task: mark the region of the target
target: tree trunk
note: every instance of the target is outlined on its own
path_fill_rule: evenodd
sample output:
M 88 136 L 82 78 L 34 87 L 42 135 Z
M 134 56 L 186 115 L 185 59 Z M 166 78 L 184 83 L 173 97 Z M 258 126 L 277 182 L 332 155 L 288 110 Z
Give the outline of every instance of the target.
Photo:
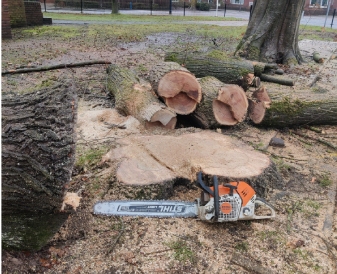
M 113 0 L 111 1 L 112 5 L 112 10 L 111 14 L 118 14 L 119 12 L 119 4 L 117 0 Z
M 176 124 L 176 114 L 170 110 L 162 103 L 159 100 L 151 89 L 151 85 L 146 82 L 141 82 L 137 76 L 129 70 L 121 68 L 116 65 L 110 65 L 107 71 L 108 75 L 108 88 L 115 98 L 115 107 L 121 114 L 133 116 L 146 126 L 151 126 L 156 125 L 165 127 L 170 129 L 174 129 Z
M 210 76 L 199 79 L 203 95 L 203 97 L 199 105 L 197 106 L 196 111 L 191 114 L 191 118 L 194 119 L 199 126 L 206 129 L 224 125 L 234 125 L 243 121 L 246 115 L 248 104 L 247 98 L 242 88 L 236 85 L 225 84 L 214 77 Z
M 337 98 L 334 93 L 334 90 L 328 91 L 318 87 L 314 88 L 307 88 L 293 92 L 293 90 L 283 91 L 272 88 L 268 89 L 268 93 L 272 103 L 269 109 L 267 109 L 266 114 L 261 124 L 262 126 L 283 127 L 287 127 L 303 125 L 337 125 Z
M 197 105 L 200 101 L 202 97 L 201 88 L 195 76 L 191 73 L 185 68 L 174 62 L 164 62 L 154 65 L 149 74 L 149 79 L 153 88 L 156 92 L 164 101 L 167 106 L 172 109 L 179 114 L 186 115 L 192 113 L 195 109 Z
M 56 214 L 61 208 L 67 184 L 70 179 L 75 158 L 75 126 L 77 114 L 77 98 L 73 87 L 69 84 L 60 84 L 53 87 L 30 94 L 10 96 L 3 96 L 2 101 L 2 212 L 3 216 L 2 237 L 3 245 L 9 248 L 35 250 L 41 248 L 61 225 L 66 218 L 66 214 Z
M 294 1 L 282 0 L 255 0 L 251 18 L 249 22 L 248 27 L 244 36 L 236 49 L 236 53 L 245 58 L 252 60 L 258 60 L 264 62 L 273 62 L 287 64 L 294 64 L 301 63 L 302 59 L 298 45 L 298 33 L 302 11 L 304 6 L 305 0 Z
M 165 55 L 165 61 L 169 61 L 176 62 L 183 65 L 185 67 L 199 78 L 209 76 L 213 76 L 215 77 L 224 83 L 229 84 L 234 84 L 238 85 L 247 90 L 252 83 L 250 75 L 254 73 L 254 63 L 244 60 L 229 59 L 225 60 L 216 59 L 202 54 L 182 53 L 171 52 Z M 256 66 L 259 72 L 264 70 L 260 66 Z

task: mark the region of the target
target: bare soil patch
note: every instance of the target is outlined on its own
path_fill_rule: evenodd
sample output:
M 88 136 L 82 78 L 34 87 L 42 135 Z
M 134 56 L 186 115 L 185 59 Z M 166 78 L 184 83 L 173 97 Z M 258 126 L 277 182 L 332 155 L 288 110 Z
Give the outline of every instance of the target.
M 337 266 L 337 223 L 336 219 L 337 151 L 316 139 L 323 139 L 337 147 L 337 126 L 318 126 L 314 132 L 310 127 L 299 128 L 301 132 L 314 138 L 305 138 L 295 134 L 293 129 L 257 128 L 245 122 L 233 127 L 218 129 L 220 133 L 243 142 L 269 156 L 277 166 L 285 182 L 284 189 L 270 191 L 266 199 L 276 208 L 277 219 L 216 224 L 203 223 L 194 219 L 160 219 L 104 217 L 92 215 L 92 207 L 97 200 L 117 199 L 152 198 L 147 187 L 136 197 L 132 197 L 125 187 L 116 181 L 117 162 L 107 165 L 101 163 L 102 156 L 112 148 L 120 146 L 117 141 L 128 136 L 155 135 L 177 135 L 202 131 L 194 127 L 171 130 L 142 128 L 133 117 L 123 117 L 114 110 L 114 100 L 107 91 L 105 65 L 96 65 L 89 67 L 28 74 L 10 75 L 2 78 L 2 92 L 15 94 L 32 91 L 57 81 L 70 80 L 77 86 L 79 99 L 77 164 L 74 169 L 72 179 L 68 187 L 68 192 L 77 192 L 82 198 L 80 205 L 46 247 L 37 252 L 2 251 L 2 273 L 11 273 L 267 273 L 334 273 Z M 7 69 L 21 66 L 105 59 L 134 70 L 141 76 L 146 74 L 154 62 L 163 59 L 165 50 L 185 49 L 193 43 L 198 43 L 202 49 L 212 49 L 214 44 L 211 38 L 166 33 L 148 37 L 148 42 L 131 43 L 104 41 L 96 37 L 87 42 L 82 36 L 71 39 L 61 39 L 57 37 L 28 37 L 17 32 L 12 41 L 4 41 L 2 45 L 2 68 Z M 321 79 L 329 79 L 318 83 L 330 89 L 336 89 L 336 61 L 328 64 L 328 70 L 310 60 L 309 56 L 316 42 L 311 42 L 310 47 L 302 48 L 308 62 L 301 67 L 289 68 L 290 77 L 298 77 L 301 88 L 318 73 L 322 74 Z M 171 199 L 192 201 L 201 194 L 191 181 L 183 181 L 175 185 Z M 337 46 L 323 43 L 318 47 L 324 50 L 323 57 L 329 59 Z M 286 147 L 268 146 L 272 137 L 283 138 Z M 109 127 L 112 123 L 123 127 Z M 77 27 L 79 32 L 86 27 Z M 236 45 L 227 45 L 231 48 Z

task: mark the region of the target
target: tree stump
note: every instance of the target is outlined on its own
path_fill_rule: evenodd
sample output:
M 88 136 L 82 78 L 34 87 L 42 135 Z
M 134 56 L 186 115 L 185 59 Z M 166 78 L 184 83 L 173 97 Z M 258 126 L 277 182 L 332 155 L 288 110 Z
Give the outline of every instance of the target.
M 151 85 L 148 83 L 139 79 L 134 73 L 127 69 L 125 69 L 113 64 L 106 70 L 109 75 L 108 80 L 108 88 L 115 98 L 115 107 L 121 114 L 133 116 L 146 126 L 158 125 L 170 129 L 174 129 L 177 121 L 175 113 L 169 109 L 161 102 L 159 100 L 155 94 L 151 89 Z
M 149 79 L 154 90 L 163 100 L 168 107 L 172 109 L 178 114 L 186 115 L 191 113 L 195 110 L 197 105 L 201 100 L 202 97 L 201 88 L 195 76 L 186 69 L 178 64 L 173 62 L 164 62 L 154 65 L 149 74 Z
M 3 246 L 8 248 L 34 250 L 40 249 L 63 223 L 68 214 L 57 214 L 61 208 L 67 184 L 70 179 L 75 158 L 75 126 L 77 114 L 77 97 L 73 87 L 69 84 L 58 84 L 53 87 L 44 89 L 33 93 L 22 95 L 4 95 L 2 99 L 2 212 L 3 216 L 2 233 Z
M 199 81 L 203 95 L 203 97 L 200 103 L 197 107 L 194 113 L 191 114 L 191 118 L 197 121 L 197 124 L 201 127 L 206 129 L 224 125 L 234 125 L 244 120 L 248 106 L 247 98 L 242 88 L 236 85 L 225 84 L 214 77 L 210 76 L 199 79 Z
M 140 198 L 136 195 L 144 186 L 149 189 L 152 187 L 153 191 L 148 191 L 157 199 L 163 199 L 168 198 L 175 183 L 182 180 L 189 182 L 196 181 L 196 175 L 201 170 L 205 175 L 206 181 L 210 183 L 213 175 L 217 175 L 220 183 L 239 180 L 244 180 L 251 184 L 260 196 L 265 197 L 271 188 L 282 186 L 283 182 L 274 165 L 267 156 L 246 145 L 242 142 L 230 137 L 210 131 L 195 132 L 178 136 L 164 136 L 160 135 L 144 136 L 131 136 L 119 141 L 121 146 L 110 151 L 103 157 L 103 162 L 110 163 L 114 166 L 118 163 L 116 174 L 118 182 L 123 185 L 118 185 L 118 189 L 128 187 L 129 198 Z

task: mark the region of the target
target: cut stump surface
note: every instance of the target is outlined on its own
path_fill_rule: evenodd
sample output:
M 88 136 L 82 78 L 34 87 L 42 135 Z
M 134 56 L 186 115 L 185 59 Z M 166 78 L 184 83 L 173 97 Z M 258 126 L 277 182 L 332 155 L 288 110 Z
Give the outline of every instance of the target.
M 217 175 L 220 179 L 228 179 L 232 180 L 245 179 L 249 179 L 253 180 L 263 174 L 272 165 L 270 159 L 265 155 L 244 144 L 240 141 L 224 135 L 210 131 L 204 131 L 202 132 L 185 134 L 178 136 L 165 136 L 159 135 L 147 136 L 129 137 L 120 141 L 121 147 L 113 149 L 103 157 L 103 161 L 121 161 L 117 170 L 117 178 L 119 182 L 128 185 L 144 185 L 172 183 L 178 178 L 183 178 L 191 181 L 195 181 L 197 172 L 201 171 L 206 175 Z

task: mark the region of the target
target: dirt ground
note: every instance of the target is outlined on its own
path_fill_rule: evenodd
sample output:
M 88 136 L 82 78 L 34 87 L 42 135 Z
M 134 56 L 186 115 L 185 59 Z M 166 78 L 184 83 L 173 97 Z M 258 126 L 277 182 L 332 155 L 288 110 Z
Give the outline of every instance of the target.
M 238 139 L 267 155 L 275 162 L 284 182 L 284 188 L 271 190 L 265 199 L 275 207 L 277 215 L 274 220 L 240 221 L 231 223 L 211 224 L 192 219 L 164 219 L 103 217 L 92 215 L 92 207 L 98 200 L 130 198 L 116 181 L 115 169 L 100 163 L 102 156 L 111 149 L 119 145 L 119 140 L 131 135 L 161 134 L 170 135 L 201 131 L 196 128 L 180 128 L 173 131 L 144 129 L 133 117 L 124 117 L 114 110 L 114 100 L 107 91 L 105 65 L 95 65 L 90 67 L 59 70 L 37 73 L 2 76 L 2 93 L 19 93 L 28 92 L 40 87 L 50 86 L 53 82 L 66 79 L 75 83 L 78 89 L 79 104 L 77 130 L 77 160 L 68 191 L 77 193 L 82 197 L 80 207 L 70 215 L 66 222 L 45 248 L 37 252 L 2 251 L 2 273 L 67 273 L 71 274 L 90 273 L 265 273 L 337 273 L 337 219 L 336 215 L 337 197 L 337 152 L 332 146 L 337 147 L 337 126 L 302 127 L 296 130 L 287 128 L 280 129 L 255 127 L 248 122 L 218 130 L 222 134 Z M 146 41 L 130 43 L 111 41 L 98 44 L 99 38 L 82 44 L 77 40 L 28 36 L 17 31 L 12 41 L 4 41 L 2 45 L 2 70 L 23 66 L 42 65 L 100 59 L 109 60 L 134 70 L 141 76 L 145 76 L 152 64 L 162 59 L 166 50 L 186 48 L 192 41 L 207 50 L 215 46 L 211 40 L 189 34 L 163 33 L 148 36 Z M 331 56 L 336 53 L 337 42 L 327 43 L 307 40 L 300 43 L 306 63 L 300 69 L 308 68 L 309 74 L 301 76 L 300 83 L 310 82 L 319 72 L 321 79 L 329 75 L 329 89 L 337 91 L 336 62 Z M 170 199 L 192 201 L 200 195 L 200 190 L 190 183 L 176 185 Z M 310 60 L 310 55 L 315 48 L 321 49 L 328 70 Z M 286 147 L 268 146 L 272 137 L 283 138 Z M 124 128 L 108 128 L 105 122 L 124 125 Z M 233 43 L 225 43 L 229 52 L 235 49 Z M 292 68 L 289 73 L 292 78 L 297 75 Z M 296 135 L 297 130 L 308 137 Z

